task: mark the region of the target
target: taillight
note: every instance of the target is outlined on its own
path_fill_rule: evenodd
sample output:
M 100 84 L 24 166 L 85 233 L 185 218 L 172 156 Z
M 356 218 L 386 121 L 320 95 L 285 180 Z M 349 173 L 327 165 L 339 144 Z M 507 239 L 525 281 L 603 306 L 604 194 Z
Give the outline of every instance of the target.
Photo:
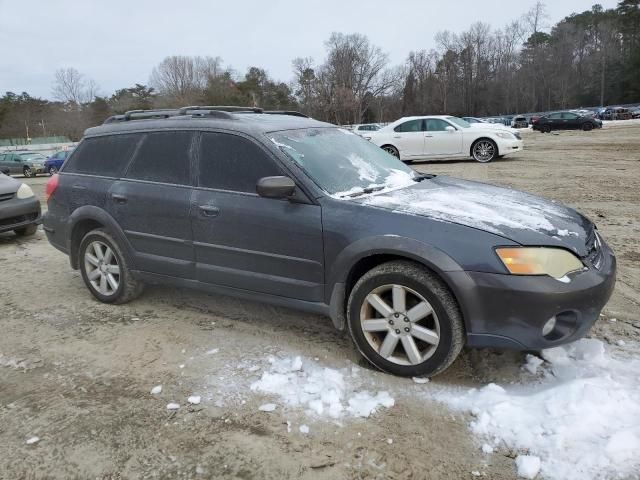
M 57 174 L 53 174 L 55 175 L 51 176 L 46 185 L 45 192 L 45 199 L 47 202 L 54 193 L 58 186 L 59 182 L 59 175 Z

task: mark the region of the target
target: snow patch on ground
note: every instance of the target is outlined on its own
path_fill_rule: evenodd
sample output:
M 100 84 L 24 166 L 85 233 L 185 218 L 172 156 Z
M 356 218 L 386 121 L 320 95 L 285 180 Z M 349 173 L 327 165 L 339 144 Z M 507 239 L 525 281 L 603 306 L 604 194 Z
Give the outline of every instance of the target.
M 298 357 L 278 358 L 271 356 L 268 360 L 270 365 L 268 369 L 262 373 L 261 378 L 250 385 L 251 391 L 277 395 L 286 406 L 304 408 L 308 414 L 317 417 L 328 417 L 336 419 L 342 417 L 368 417 L 382 408 L 391 408 L 396 401 L 385 390 L 374 393 L 365 390 L 356 391 L 358 368 L 334 369 L 320 366 L 316 362 Z
M 640 357 L 619 357 L 607 351 L 600 340 L 584 339 L 572 344 L 544 351 L 543 356 L 547 363 L 543 366 L 533 357 L 528 357 L 524 368 L 534 374 L 542 367 L 543 378 L 538 382 L 504 386 L 493 384 L 463 392 L 446 389 L 433 393 L 434 397 L 457 410 L 470 412 L 474 417 L 470 425 L 472 431 L 483 438 L 491 448 L 505 446 L 539 458 L 539 470 L 544 478 L 563 480 L 582 480 L 617 476 L 624 478 L 636 474 L 640 465 Z M 517 466 L 519 474 L 525 478 L 534 478 L 535 460 L 521 456 Z

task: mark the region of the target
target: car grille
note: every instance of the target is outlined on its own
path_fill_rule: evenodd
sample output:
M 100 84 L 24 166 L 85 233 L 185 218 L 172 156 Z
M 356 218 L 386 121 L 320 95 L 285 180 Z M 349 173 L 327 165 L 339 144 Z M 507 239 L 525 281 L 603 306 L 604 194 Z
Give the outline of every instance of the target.
M 601 240 L 598 234 L 594 227 L 587 239 L 586 245 L 587 253 L 584 258 L 593 266 L 598 270 L 602 264 L 603 255 Z
M 0 227 L 5 227 L 22 223 L 24 222 L 36 220 L 39 214 L 35 213 L 30 213 L 32 214 L 23 215 L 2 219 L 0 219 Z
M 0 201 L 2 201 L 9 200 L 13 198 L 15 194 L 14 192 L 10 192 L 12 193 L 8 193 L 0 194 Z
M 522 138 L 519 132 L 513 132 L 513 135 L 519 140 L 523 139 Z

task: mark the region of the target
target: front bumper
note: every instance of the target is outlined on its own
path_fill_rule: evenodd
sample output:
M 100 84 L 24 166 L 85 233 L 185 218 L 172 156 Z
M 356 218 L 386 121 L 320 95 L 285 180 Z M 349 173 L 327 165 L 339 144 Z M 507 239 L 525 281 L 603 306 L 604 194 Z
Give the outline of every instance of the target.
M 519 350 L 541 350 L 574 341 L 585 336 L 599 317 L 600 312 L 609 299 L 614 289 L 616 273 L 616 259 L 610 248 L 602 241 L 603 260 L 599 269 L 592 267 L 585 271 L 569 274 L 570 282 L 564 283 L 547 276 L 524 276 L 475 272 L 450 272 L 449 274 L 463 311 L 467 333 L 467 345 L 474 347 L 488 347 L 511 348 Z M 558 320 L 558 328 L 554 335 L 542 336 L 542 329 L 546 322 L 555 315 Z
M 9 200 L 0 201 L 0 232 L 5 232 L 28 226 L 32 224 L 37 224 L 41 223 L 41 208 L 38 200 L 35 196 L 27 199 L 19 199 L 15 197 Z
M 500 156 L 504 156 L 519 152 L 523 150 L 524 144 L 523 140 L 519 139 L 511 139 L 513 140 L 505 139 L 500 139 L 497 141 L 498 151 Z

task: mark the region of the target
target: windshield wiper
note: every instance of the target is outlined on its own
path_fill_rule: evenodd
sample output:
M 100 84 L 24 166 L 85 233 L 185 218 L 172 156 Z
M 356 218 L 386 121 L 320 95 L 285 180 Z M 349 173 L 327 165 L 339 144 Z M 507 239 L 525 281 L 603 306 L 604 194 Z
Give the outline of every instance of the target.
M 341 196 L 343 197 L 341 198 L 349 197 L 353 198 L 364 194 L 368 194 L 372 193 L 376 191 L 379 191 L 385 188 L 385 185 L 375 185 L 377 186 L 372 186 L 364 188 L 353 193 Z
M 412 178 L 416 182 L 420 182 L 426 179 L 430 179 L 436 177 L 436 175 L 434 174 L 420 174 Z

